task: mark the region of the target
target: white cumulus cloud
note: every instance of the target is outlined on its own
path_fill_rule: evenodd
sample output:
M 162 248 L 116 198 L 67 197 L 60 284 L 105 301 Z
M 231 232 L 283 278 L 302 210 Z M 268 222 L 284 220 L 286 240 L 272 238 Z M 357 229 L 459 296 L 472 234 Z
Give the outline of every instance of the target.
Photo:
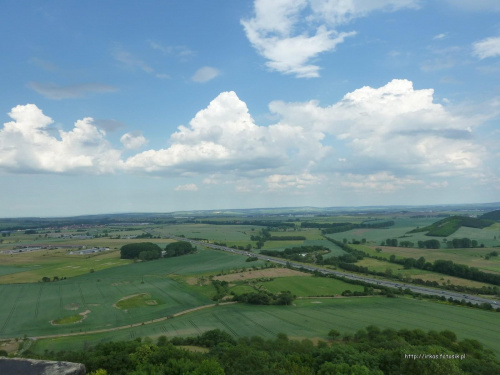
M 112 148 L 105 138 L 105 132 L 94 125 L 92 118 L 86 118 L 77 121 L 71 131 L 59 130 L 59 137 L 52 136 L 47 129 L 49 125 L 53 123 L 52 119 L 44 115 L 40 109 L 33 104 L 15 106 L 9 114 L 14 121 L 6 123 L 0 131 L 0 167 L 15 172 L 53 172 L 57 173 L 79 171 L 95 173 L 107 173 L 112 172 L 120 165 L 120 152 Z
M 147 140 L 146 139 L 142 134 L 138 133 L 125 133 L 120 139 L 121 143 L 123 144 L 125 148 L 130 149 L 137 149 L 147 144 Z
M 406 80 L 394 80 L 379 88 L 363 87 L 345 95 L 342 100 L 328 107 L 320 107 L 317 102 L 295 103 L 271 102 L 270 111 L 281 117 L 281 121 L 293 125 L 304 124 L 319 132 L 333 135 L 351 149 L 352 154 L 349 159 L 352 164 L 358 162 L 359 169 L 365 163 L 368 168 L 396 168 L 414 172 L 434 173 L 475 168 L 481 165 L 483 151 L 471 138 L 473 127 L 479 124 L 479 119 L 461 117 L 453 114 L 440 104 L 433 102 L 433 89 L 414 90 L 412 82 Z
M 356 35 L 356 31 L 340 32 L 335 28 L 355 18 L 364 16 L 376 10 L 395 11 L 402 8 L 417 7 L 418 0 L 379 0 L 363 1 L 341 0 L 254 0 L 254 17 L 249 19 L 241 20 L 247 38 L 260 55 L 267 59 L 266 66 L 272 70 L 287 74 L 292 74 L 300 78 L 311 78 L 319 76 L 320 67 L 309 62 L 322 53 L 334 51 L 337 45 L 344 42 L 345 38 Z
M 272 101 L 269 105 L 270 114 L 277 119 L 272 125 L 259 126 L 251 115 L 245 102 L 232 91 L 221 93 L 194 116 L 188 124 L 179 126 L 164 147 L 139 151 L 129 151 L 126 158 L 106 140 L 106 132 L 100 129 L 91 117 L 78 120 L 70 130 L 55 130 L 50 125 L 54 122 L 33 104 L 13 108 L 9 115 L 13 120 L 0 129 L 0 168 L 11 172 L 30 173 L 46 172 L 59 173 L 137 173 L 190 178 L 206 185 L 233 185 L 239 191 L 250 191 L 256 187 L 270 191 L 303 190 L 333 185 L 356 189 L 380 189 L 384 191 L 394 191 L 414 185 L 446 188 L 442 181 L 451 177 L 472 178 L 472 173 L 492 176 L 499 155 L 486 150 L 476 136 L 476 128 L 489 119 L 484 108 L 481 116 L 458 114 L 454 108 L 435 102 L 433 89 L 416 89 L 411 81 L 396 79 L 380 87 L 363 87 L 348 93 L 339 101 L 323 107 L 317 101 L 297 102 Z M 120 137 L 124 149 L 132 150 L 145 146 L 146 140 L 140 132 L 129 132 Z
M 300 126 L 292 126 L 285 124 L 278 124 L 265 127 L 256 125 L 245 103 L 239 99 L 234 92 L 224 92 L 214 99 L 207 108 L 198 112 L 188 126 L 179 126 L 178 131 L 172 134 L 170 138 L 171 146 L 165 149 L 144 151 L 127 159 L 125 163 L 127 168 L 152 172 L 171 171 L 191 171 L 210 173 L 226 170 L 231 170 L 240 172 L 265 170 L 278 168 L 292 161 L 302 164 L 305 157 L 309 161 L 323 158 L 330 148 L 321 145 L 322 133 L 311 132 Z

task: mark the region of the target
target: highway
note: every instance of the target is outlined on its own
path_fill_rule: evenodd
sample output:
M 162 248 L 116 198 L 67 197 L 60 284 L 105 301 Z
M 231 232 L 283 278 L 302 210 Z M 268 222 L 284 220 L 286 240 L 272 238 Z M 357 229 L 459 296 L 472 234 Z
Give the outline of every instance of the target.
M 365 276 L 331 270 L 312 265 L 296 263 L 281 259 L 269 257 L 264 255 L 213 244 L 202 242 L 181 237 L 177 237 L 172 235 L 168 235 L 169 238 L 181 241 L 189 242 L 194 245 L 198 245 L 239 255 L 256 257 L 260 259 L 285 266 L 289 265 L 294 268 L 301 268 L 310 271 L 316 271 L 326 275 L 330 274 L 353 280 L 357 280 L 372 284 L 394 288 L 408 289 L 414 292 L 422 294 L 431 295 L 443 296 L 447 299 L 451 297 L 456 300 L 460 300 L 464 299 L 466 302 L 470 302 L 474 304 L 489 303 L 495 308 L 500 307 L 500 301 L 489 299 L 474 295 L 464 294 L 443 290 L 403 283 L 395 281 L 376 279 Z

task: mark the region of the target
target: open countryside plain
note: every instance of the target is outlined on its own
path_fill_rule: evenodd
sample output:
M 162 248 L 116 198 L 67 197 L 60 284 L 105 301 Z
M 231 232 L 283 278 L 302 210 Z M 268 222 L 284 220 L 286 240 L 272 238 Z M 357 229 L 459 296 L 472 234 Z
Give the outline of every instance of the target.
M 2 250 L 21 244 L 26 246 L 35 243 L 66 245 L 107 246 L 111 251 L 90 256 L 69 255 L 67 249 L 45 250 L 22 254 L 0 254 L 0 295 L 5 302 L 0 309 L 0 339 L 31 337 L 39 337 L 30 349 L 39 352 L 86 346 L 109 340 L 123 340 L 147 336 L 192 336 L 218 327 L 236 337 L 256 335 L 271 338 L 281 331 L 291 337 L 327 340 L 327 332 L 332 328 L 349 335 L 371 324 L 384 328 L 418 328 L 424 330 L 452 330 L 461 338 L 476 338 L 500 356 L 498 313 L 411 298 L 357 297 L 338 297 L 346 290 L 362 293 L 363 287 L 338 280 L 273 271 L 269 263 L 261 260 L 246 263 L 248 257 L 198 246 L 197 254 L 142 262 L 119 259 L 119 248 L 125 244 L 150 241 L 163 247 L 175 241 L 166 237 L 172 235 L 220 243 L 237 248 L 251 247 L 253 252 L 303 246 L 322 246 L 330 251 L 323 258 L 332 258 L 348 254 L 342 248 L 328 240 L 318 228 L 300 228 L 300 220 L 295 222 L 295 227 L 271 230 L 270 234 L 275 237 L 302 237 L 300 240 L 267 240 L 259 250 L 251 235 L 260 235 L 264 225 L 217 225 L 202 223 L 174 224 L 127 228 L 96 227 L 87 231 L 95 237 L 90 239 L 53 238 L 16 232 L 3 240 Z M 388 258 L 392 254 L 403 257 L 421 254 L 428 259 L 451 259 L 458 263 L 475 264 L 494 272 L 498 258 L 484 259 L 493 248 L 431 250 L 382 246 L 382 252 L 375 252 L 379 240 L 393 237 L 415 240 L 426 237 L 421 233 L 407 234 L 413 228 L 431 224 L 437 218 L 390 217 L 395 220 L 395 226 L 387 229 L 358 229 L 328 236 L 338 239 L 366 239 L 366 245 L 352 245 L 371 254 Z M 228 280 L 228 296 L 262 290 L 274 293 L 289 290 L 299 298 L 290 306 L 256 306 L 244 304 L 214 304 L 215 289 L 211 283 L 211 279 Z M 398 265 L 365 257 L 359 264 L 382 270 L 390 269 L 412 276 L 421 274 L 422 270 L 412 269 L 404 270 Z M 468 280 L 426 272 L 428 279 L 432 277 L 440 284 L 450 280 L 454 283 L 476 286 L 485 285 Z M 478 237 L 495 243 L 498 229 L 485 228 L 479 231 Z M 355 222 L 354 217 L 320 218 L 329 222 Z M 58 281 L 40 282 L 42 276 L 66 278 Z M 61 235 L 78 235 L 72 230 L 63 230 Z M 147 235 L 153 238 L 133 238 Z M 364 220 L 355 216 L 357 223 Z

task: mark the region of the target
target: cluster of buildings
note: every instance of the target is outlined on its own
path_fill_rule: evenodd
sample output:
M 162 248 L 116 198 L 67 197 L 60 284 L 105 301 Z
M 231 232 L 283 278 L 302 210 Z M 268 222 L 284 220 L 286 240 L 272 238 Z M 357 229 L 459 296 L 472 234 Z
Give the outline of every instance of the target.
M 105 251 L 109 251 L 110 249 L 106 247 L 101 247 L 103 248 L 96 248 L 84 249 L 76 251 L 72 251 L 68 254 L 73 255 L 86 255 L 94 253 L 97 253 Z

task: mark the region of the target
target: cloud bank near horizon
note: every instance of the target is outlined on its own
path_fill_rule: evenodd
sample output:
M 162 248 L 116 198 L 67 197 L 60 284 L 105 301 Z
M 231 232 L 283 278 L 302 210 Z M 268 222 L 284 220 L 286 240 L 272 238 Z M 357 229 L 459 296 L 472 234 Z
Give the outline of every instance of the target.
M 415 90 L 411 81 L 396 79 L 379 88 L 365 86 L 346 94 L 341 100 L 328 106 L 320 106 L 317 101 L 295 102 L 272 101 L 269 105 L 269 112 L 279 121 L 267 126 L 257 125 L 247 106 L 233 91 L 222 92 L 204 109 L 199 111 L 186 126 L 182 125 L 172 134 L 164 148 L 143 150 L 148 141 L 140 132 L 132 132 L 121 135 L 121 147 L 114 146 L 107 138 L 106 132 L 98 127 L 91 117 L 76 121 L 71 131 L 58 130 L 56 135 L 49 127 L 54 121 L 33 104 L 19 105 L 13 108 L 9 114 L 13 121 L 5 123 L 0 132 L 0 169 L 12 173 L 101 174 L 119 173 L 146 174 L 163 177 L 180 176 L 191 178 L 198 176 L 217 184 L 217 176 L 224 176 L 239 187 L 244 179 L 260 179 L 269 190 L 289 189 L 327 183 L 333 179 L 342 179 L 342 184 L 356 189 L 375 188 L 390 191 L 412 185 L 435 187 L 446 187 L 445 178 L 469 176 L 485 179 L 494 174 L 488 169 L 492 159 L 498 156 L 487 154 L 475 138 L 477 128 L 486 120 L 487 116 L 466 116 L 435 102 L 433 89 Z M 187 184 L 181 190 L 191 190 L 195 184 Z

